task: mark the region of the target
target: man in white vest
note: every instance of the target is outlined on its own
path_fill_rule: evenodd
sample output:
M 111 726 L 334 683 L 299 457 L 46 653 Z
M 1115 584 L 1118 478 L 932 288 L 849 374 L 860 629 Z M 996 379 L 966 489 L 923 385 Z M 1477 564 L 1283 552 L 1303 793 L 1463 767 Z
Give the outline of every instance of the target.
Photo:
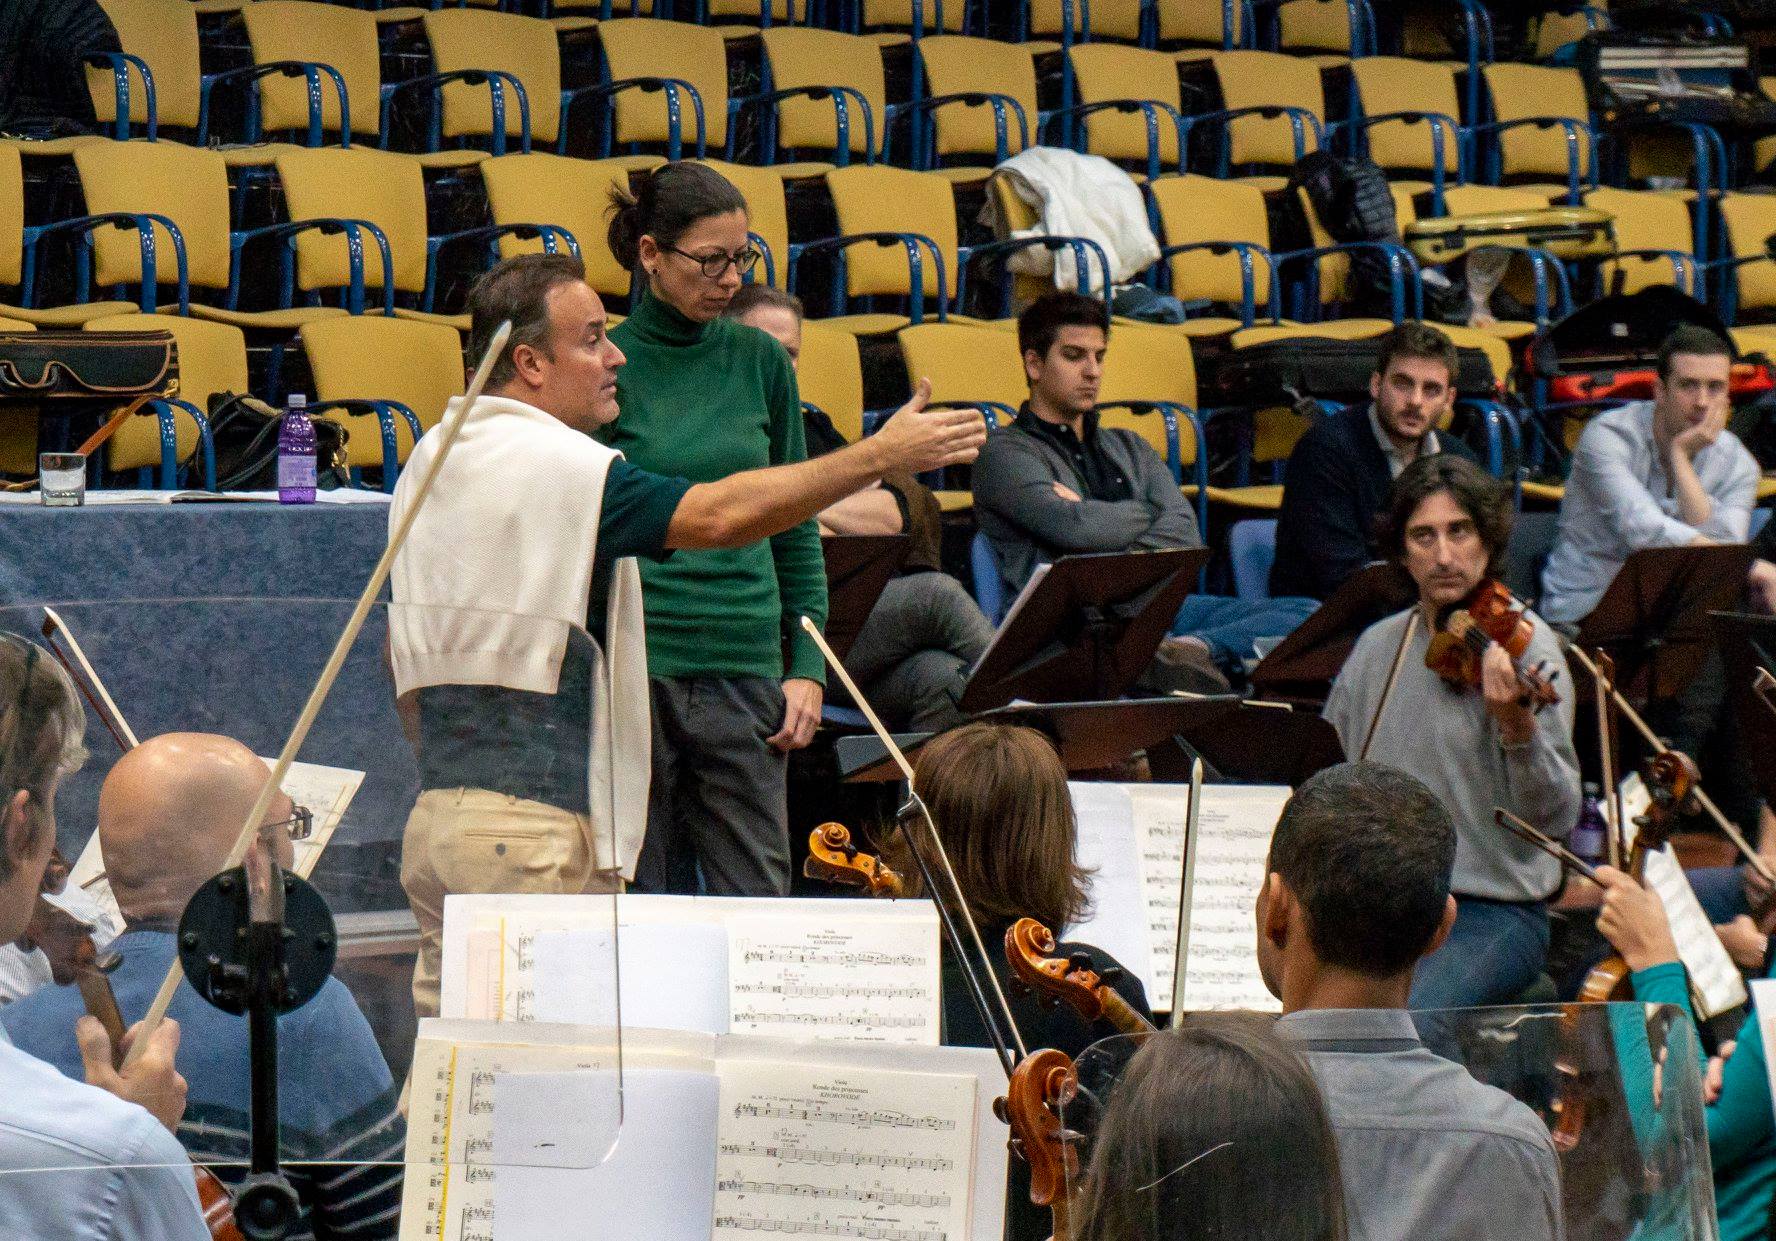
M 470 292 L 471 358 L 480 358 L 501 321 L 511 321 L 513 332 L 446 460 L 394 565 L 389 646 L 398 697 L 415 725 L 422 791 L 405 828 L 401 876 L 422 937 L 413 990 L 419 1016 L 437 1014 L 443 904 L 446 893 L 575 893 L 616 891 L 633 873 L 645 829 L 650 765 L 650 703 L 637 555 L 660 559 L 676 548 L 735 548 L 791 528 L 892 470 L 922 471 L 973 460 L 987 433 L 978 410 L 927 410 L 928 383 L 873 436 L 828 456 L 696 484 L 639 470 L 589 434 L 617 417 L 616 372 L 625 359 L 606 334 L 606 314 L 577 257 L 537 254 L 507 260 L 484 275 Z M 441 446 L 436 427 L 417 444 L 395 490 L 390 527 L 405 513 Z

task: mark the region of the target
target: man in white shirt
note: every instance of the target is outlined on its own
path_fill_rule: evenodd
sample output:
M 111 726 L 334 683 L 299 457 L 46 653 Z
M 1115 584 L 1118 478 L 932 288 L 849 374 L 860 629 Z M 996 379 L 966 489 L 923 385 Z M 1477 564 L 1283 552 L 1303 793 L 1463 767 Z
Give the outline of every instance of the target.
M 514 330 L 394 565 L 389 642 L 397 695 L 415 714 L 421 792 L 403 835 L 402 882 L 421 930 L 413 993 L 420 1017 L 439 1012 L 443 901 L 448 893 L 580 893 L 613 891 L 633 874 L 647 823 L 651 719 L 637 556 L 661 559 L 677 548 L 737 548 L 792 528 L 892 470 L 922 471 L 973 460 L 987 433 L 978 410 L 927 409 L 928 383 L 874 435 L 819 459 L 754 470 L 699 484 L 642 471 L 590 435 L 617 418 L 616 373 L 626 359 L 606 334 L 606 313 L 576 257 L 535 253 L 505 261 L 481 277 L 470 294 L 471 354 L 480 355 L 503 320 Z M 440 448 L 437 428 L 418 443 L 395 493 L 390 525 L 402 518 Z
M 83 1016 L 75 1029 L 88 1083 L 76 1082 L 0 1037 L 0 1224 L 0 1236 L 65 1241 L 208 1241 L 189 1161 L 171 1132 L 184 1111 L 186 1083 L 173 1067 L 180 1031 L 168 1021 L 154 1032 L 138 1062 L 122 1071 L 111 1068 L 111 1043 L 97 1020 Z M 17 939 L 27 928 L 55 840 L 54 796 L 60 778 L 81 763 L 85 716 L 66 673 L 38 647 L 17 637 L 0 637 L 0 943 Z
M 1726 427 L 1730 412 L 1729 391 L 1732 348 L 1724 339 L 1704 328 L 1688 325 L 1675 330 L 1659 349 L 1654 398 L 1599 414 L 1587 425 L 1576 448 L 1559 515 L 1559 533 L 1544 573 L 1540 613 L 1551 622 L 1575 624 L 1591 612 L 1629 555 L 1646 548 L 1745 542 L 1760 472 L 1754 458 Z

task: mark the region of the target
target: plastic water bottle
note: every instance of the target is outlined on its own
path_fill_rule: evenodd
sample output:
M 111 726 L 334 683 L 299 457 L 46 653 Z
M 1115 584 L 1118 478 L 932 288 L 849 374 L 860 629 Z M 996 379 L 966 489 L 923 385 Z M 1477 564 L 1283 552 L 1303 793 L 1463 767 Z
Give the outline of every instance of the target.
M 1583 787 L 1583 797 L 1581 813 L 1568 842 L 1570 849 L 1582 859 L 1595 864 L 1606 859 L 1607 847 L 1607 824 L 1601 801 L 1600 789 L 1597 784 L 1586 782 Z
M 316 433 L 306 407 L 306 395 L 291 394 L 286 412 L 281 417 L 278 435 L 277 482 L 279 501 L 284 504 L 313 504 L 316 498 Z

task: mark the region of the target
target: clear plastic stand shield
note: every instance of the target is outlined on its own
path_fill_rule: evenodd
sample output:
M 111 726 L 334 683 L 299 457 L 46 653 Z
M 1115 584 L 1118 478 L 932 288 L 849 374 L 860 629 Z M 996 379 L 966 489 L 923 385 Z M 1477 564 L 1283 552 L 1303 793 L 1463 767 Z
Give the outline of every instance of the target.
M 402 1212 L 402 1235 L 465 1239 L 492 1235 L 502 1169 L 548 1172 L 563 1193 L 613 1151 L 622 1114 L 612 791 L 634 785 L 615 776 L 613 751 L 592 744 L 605 704 L 603 651 L 583 627 L 505 613 L 379 604 L 372 609 L 264 817 L 259 848 L 279 838 L 282 864 L 318 892 L 334 919 L 332 977 L 278 1024 L 278 1152 L 307 1210 L 336 1229 L 389 1209 Z M 0 947 L 0 986 L 15 996 L 0 1012 L 14 1045 L 77 1078 L 83 1075 L 73 1025 L 86 1010 L 69 951 L 89 923 L 126 1026 L 140 1020 L 189 938 L 179 921 L 193 893 L 221 869 L 355 606 L 340 600 L 225 599 L 55 603 L 48 637 L 45 607 L 0 608 L 0 631 L 38 646 L 32 676 L 60 677 L 55 651 L 74 661 L 85 717 L 85 761 L 56 787 L 56 839 L 72 871 L 60 893 L 40 901 L 25 940 Z M 182 1037 L 177 1063 L 190 1091 L 177 1135 L 188 1154 L 233 1185 L 248 1173 L 253 1091 L 247 1017 L 222 1014 L 184 981 L 171 996 Z M 460 1020 L 415 1021 L 414 964 L 424 938 L 415 919 L 439 918 L 445 890 L 481 893 L 481 916 L 447 929 L 445 995 Z M 584 928 L 559 944 L 505 941 L 496 915 L 500 897 L 526 891 L 583 892 Z M 61 1178 L 75 1200 L 113 1173 L 105 1166 L 56 1171 L 26 1150 L 0 1176 Z M 284 905 L 293 929 L 314 903 L 291 892 Z M 83 686 L 76 644 L 105 690 Z M 299 940 L 290 956 L 325 957 L 327 946 Z M 416 688 L 397 699 L 395 666 Z M 197 962 L 220 977 L 230 961 Z
M 1694 1028 L 1680 1010 L 1670 1006 L 1617 1003 L 1419 1012 L 1412 1015 L 1427 1048 L 1464 1066 L 1476 1080 L 1515 1097 L 1546 1127 L 1558 1155 L 1565 1234 L 1569 1241 L 1620 1241 L 1632 1237 L 1657 1237 L 1664 1241 L 1711 1241 L 1718 1236 L 1702 1097 L 1702 1060 Z M 1190 1208 L 1195 1193 L 1182 1151 L 1161 1153 L 1170 1123 L 1155 1111 L 1151 1081 L 1143 1092 L 1139 1084 L 1157 1061 L 1154 1050 L 1142 1057 L 1149 1039 L 1177 1037 L 1166 1032 L 1103 1039 L 1076 1061 L 1080 1090 L 1060 1108 L 1063 1127 L 1077 1135 L 1071 1193 L 1076 1237 L 1115 1236 L 1133 1241 L 1170 1235 L 1164 1220 Z M 1201 1174 L 1211 1176 L 1213 1159 L 1238 1153 L 1210 1143 L 1198 1152 Z M 1199 1126 L 1190 1142 L 1207 1141 Z

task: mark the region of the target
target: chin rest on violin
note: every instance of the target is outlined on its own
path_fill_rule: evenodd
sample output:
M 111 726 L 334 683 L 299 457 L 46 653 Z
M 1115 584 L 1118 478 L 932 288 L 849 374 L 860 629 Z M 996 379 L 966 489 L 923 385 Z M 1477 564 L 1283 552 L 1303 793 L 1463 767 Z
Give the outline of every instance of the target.
M 1445 610 L 1426 650 L 1425 665 L 1454 689 L 1480 686 L 1486 651 L 1497 643 L 1510 656 L 1522 693 L 1521 702 L 1535 710 L 1561 701 L 1543 665 L 1527 666 L 1521 662 L 1534 635 L 1534 625 L 1525 615 L 1525 608 L 1500 581 L 1485 580 L 1460 602 Z
M 860 850 L 852 843 L 849 829 L 835 821 L 814 828 L 809 837 L 810 852 L 803 868 L 803 876 L 845 886 L 864 888 L 870 896 L 899 897 L 902 893 L 902 881 L 899 875 L 876 857 Z

